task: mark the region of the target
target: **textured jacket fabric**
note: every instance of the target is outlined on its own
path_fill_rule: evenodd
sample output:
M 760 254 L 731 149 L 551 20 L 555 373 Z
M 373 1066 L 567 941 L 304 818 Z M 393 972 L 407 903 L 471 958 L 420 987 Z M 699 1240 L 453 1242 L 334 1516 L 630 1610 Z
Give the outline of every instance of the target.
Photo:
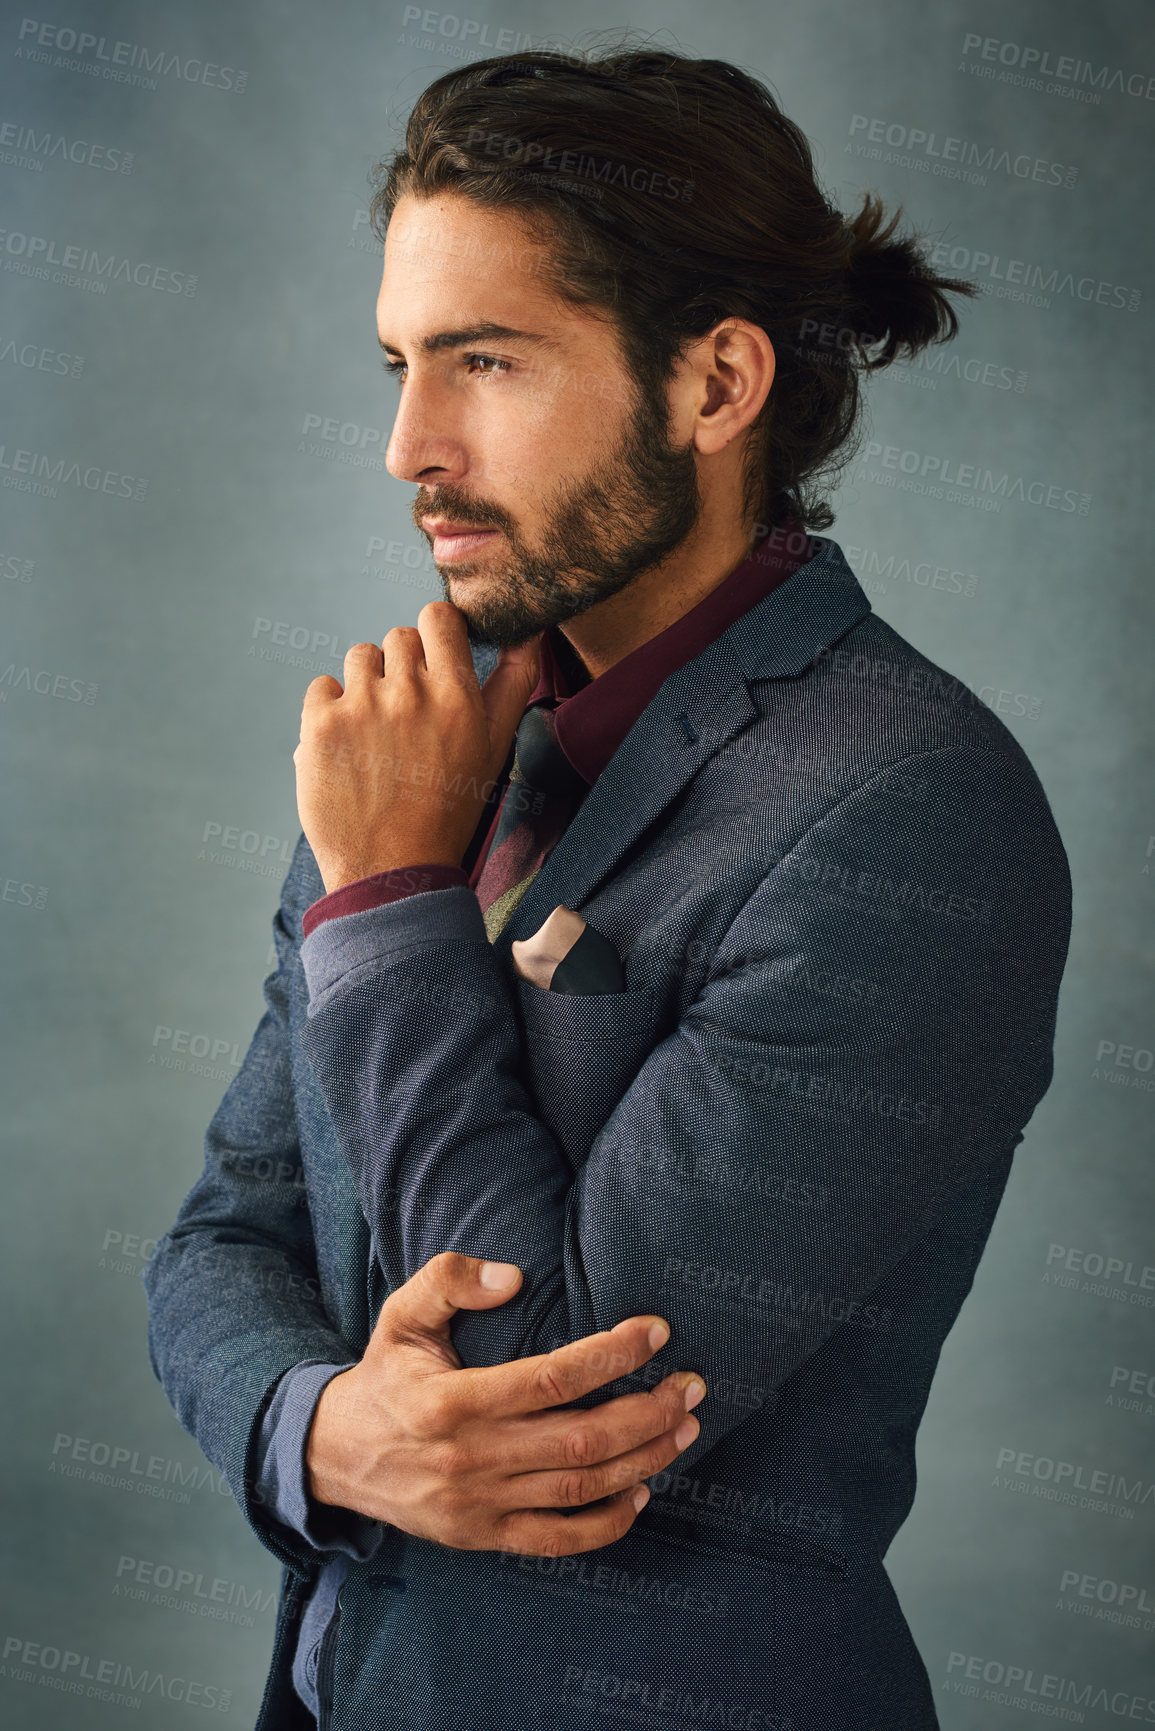
M 876 618 L 836 543 L 820 538 L 818 554 L 662 684 L 610 761 L 503 931 L 491 945 L 473 891 L 454 886 L 323 922 L 302 942 L 301 914 L 324 890 L 302 836 L 273 922 L 280 965 L 265 983 L 267 1012 L 206 1136 L 206 1169 L 147 1268 L 152 1359 L 172 1402 L 287 1575 L 261 1731 L 303 1722 L 286 1671 L 298 1604 L 322 1557 L 265 1511 L 253 1493 L 253 1442 L 279 1376 L 298 1362 L 355 1363 L 386 1293 L 447 1248 L 519 1263 L 526 1276 L 518 1296 L 492 1312 L 458 1314 L 452 1336 L 465 1364 L 493 1364 L 558 1345 L 644 1311 L 665 1315 L 673 1335 L 642 1376 L 597 1392 L 585 1405 L 678 1368 L 702 1372 L 701 1435 L 665 1475 L 626 1538 L 584 1558 L 531 1559 L 454 1550 L 389 1529 L 371 1559 L 350 1562 L 319 1669 L 323 1725 L 353 1728 L 567 1727 L 599 1722 L 737 1725 L 795 1731 L 926 1731 L 937 1725 L 932 1688 L 882 1561 L 915 1495 L 914 1440 L 943 1342 L 970 1287 L 1024 1127 L 1047 1086 L 1071 908 L 1068 864 L 1044 794 L 1023 752 L 993 712 Z M 558 902 L 579 911 L 623 957 L 626 990 L 589 996 L 548 993 L 513 974 L 509 944 L 534 932 Z
M 816 546 L 795 519 L 760 534 L 742 561 L 693 606 L 594 679 L 557 627 L 540 634 L 541 668 L 501 774 L 497 776 L 460 865 L 427 862 L 371 874 L 337 888 L 304 910 L 300 924 L 303 939 L 325 920 L 455 884 L 472 887 L 481 906 L 491 942 L 531 880 L 517 865 L 535 867 L 548 856 L 582 799 L 665 679 L 814 555 Z M 306 1440 L 321 1390 L 343 1368 L 307 1361 L 284 1375 L 266 1412 L 253 1459 L 264 1507 L 319 1549 L 339 1552 L 321 1573 L 303 1609 L 292 1667 L 293 1684 L 315 1717 L 320 1714 L 315 1678 L 319 1655 L 346 1571 L 345 1557 L 367 1560 L 380 1540 L 382 1525 L 316 1504 L 307 1487 Z M 622 962 L 610 940 L 584 923 L 582 939 L 554 972 L 548 990 L 624 990 Z M 542 738 L 523 763 L 522 733 L 539 701 L 551 707 L 553 746 L 541 757 Z M 531 796 L 509 784 L 528 768 L 536 789 Z

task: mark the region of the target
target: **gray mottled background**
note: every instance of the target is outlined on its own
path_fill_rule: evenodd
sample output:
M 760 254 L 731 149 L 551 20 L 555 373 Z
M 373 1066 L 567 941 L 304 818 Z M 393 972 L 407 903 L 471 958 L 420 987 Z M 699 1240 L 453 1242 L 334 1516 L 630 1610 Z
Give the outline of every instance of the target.
M 426 83 L 463 59 L 571 38 L 571 5 L 464 0 L 469 14 L 294 0 L 66 4 L 32 15 L 8 6 L 0 23 L 0 609 L 0 723 L 5 731 L 0 916 L 6 1077 L 4 1535 L 9 1553 L 0 1668 L 0 1721 L 11 1727 L 195 1726 L 214 1710 L 176 1699 L 189 1679 L 232 1726 L 252 1724 L 271 1646 L 276 1570 L 169 1409 L 147 1363 L 141 1266 L 200 1168 L 203 1131 L 258 1022 L 278 891 L 298 831 L 291 760 L 306 683 L 442 594 L 400 485 L 383 468 L 396 388 L 378 371 L 374 321 L 380 249 L 367 230 L 368 173 Z M 872 186 L 941 244 L 952 271 L 983 283 L 955 344 L 872 384 L 870 440 L 838 496 L 838 539 L 884 617 L 998 708 L 1039 769 L 1073 862 L 1077 920 L 1061 1005 L 1055 1082 L 1028 1130 L 974 1290 L 946 1347 L 919 1441 L 920 1494 L 888 1561 L 951 1731 L 1019 1725 L 1056 1705 L 1054 1676 L 1094 1703 L 1062 1714 L 1093 1727 L 1155 1719 L 1155 1327 L 1151 913 L 1155 892 L 1150 719 L 1152 584 L 1146 561 L 1152 286 L 1148 201 L 1155 94 L 1155 30 L 1148 6 L 751 0 L 617 6 L 594 0 L 579 28 L 644 27 L 660 42 L 734 61 L 765 78 L 814 143 L 823 183 L 847 210 Z M 65 1693 L 64 1651 L 160 1674 L 166 1688 L 135 1707 Z M 979 491 L 933 489 L 946 464 L 985 471 Z M 968 146 L 969 179 L 943 174 L 945 136 Z

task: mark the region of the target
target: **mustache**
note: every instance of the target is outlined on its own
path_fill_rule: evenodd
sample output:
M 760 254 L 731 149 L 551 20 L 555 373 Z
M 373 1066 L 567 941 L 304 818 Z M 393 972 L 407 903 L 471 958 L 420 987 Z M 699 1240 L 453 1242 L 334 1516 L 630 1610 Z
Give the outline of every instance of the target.
M 443 491 L 433 495 L 419 495 L 414 501 L 412 511 L 414 521 L 424 534 L 422 519 L 426 517 L 442 517 L 452 521 L 466 522 L 479 528 L 493 528 L 509 530 L 515 526 L 508 514 L 496 506 Z

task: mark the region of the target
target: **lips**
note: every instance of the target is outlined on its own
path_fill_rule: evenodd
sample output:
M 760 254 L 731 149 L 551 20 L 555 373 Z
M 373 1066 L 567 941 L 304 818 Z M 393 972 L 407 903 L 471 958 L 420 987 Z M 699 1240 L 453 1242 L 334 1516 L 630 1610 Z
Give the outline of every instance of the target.
M 445 562 L 468 555 L 491 541 L 500 531 L 434 519 L 423 519 L 423 526 L 433 537 L 433 556 L 436 562 Z
M 460 534 L 488 532 L 484 527 L 447 519 L 436 519 L 427 517 L 422 519 L 422 523 L 427 532 L 443 537 L 447 537 Z

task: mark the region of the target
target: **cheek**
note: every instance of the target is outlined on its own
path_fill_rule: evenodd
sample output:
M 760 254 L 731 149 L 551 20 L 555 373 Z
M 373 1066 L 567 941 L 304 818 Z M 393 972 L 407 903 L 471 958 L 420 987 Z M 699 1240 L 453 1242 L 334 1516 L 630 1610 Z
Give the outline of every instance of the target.
M 521 513 L 532 514 L 581 463 L 575 451 L 575 428 L 557 394 L 525 391 L 476 417 L 473 445 L 479 478 L 484 471 L 484 483 L 496 500 Z
M 501 386 L 494 390 L 493 400 L 472 405 L 468 435 L 478 484 L 490 489 L 493 498 L 531 523 L 546 503 L 577 476 L 589 473 L 621 439 L 628 408 L 617 400 L 621 383 L 594 371 L 571 368 L 564 379 L 541 378 L 501 393 Z
M 539 392 L 517 429 L 517 435 L 527 435 L 524 442 L 535 471 L 551 473 L 558 482 L 568 476 L 590 472 L 620 441 L 628 412 L 617 400 L 618 383 L 591 370 L 587 373 L 571 374 L 565 388 Z

